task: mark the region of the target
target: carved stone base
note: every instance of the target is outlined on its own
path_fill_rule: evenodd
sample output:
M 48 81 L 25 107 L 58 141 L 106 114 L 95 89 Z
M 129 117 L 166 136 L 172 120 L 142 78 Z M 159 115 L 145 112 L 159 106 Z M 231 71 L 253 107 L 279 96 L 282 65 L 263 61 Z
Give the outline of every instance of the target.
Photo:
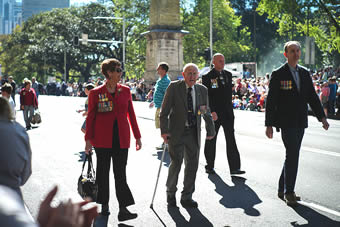
M 184 35 L 188 33 L 188 32 L 181 30 L 172 30 L 160 29 L 156 29 L 143 33 L 147 38 L 146 61 L 146 70 L 144 75 L 144 79 L 146 83 L 150 84 L 156 81 L 158 77 L 156 69 L 159 62 L 167 62 L 169 65 L 169 70 L 168 74 L 171 80 L 175 80 L 182 76 L 183 60 L 183 46 L 182 39 Z

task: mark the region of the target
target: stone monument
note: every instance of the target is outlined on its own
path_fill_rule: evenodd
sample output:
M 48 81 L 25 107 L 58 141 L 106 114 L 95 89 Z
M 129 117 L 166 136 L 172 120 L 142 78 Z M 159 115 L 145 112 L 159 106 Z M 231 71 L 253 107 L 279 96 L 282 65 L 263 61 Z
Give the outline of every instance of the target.
M 180 11 L 180 5 L 179 0 L 151 0 L 150 9 L 150 30 L 144 33 L 147 39 L 146 60 L 146 68 L 144 76 L 145 82 L 149 84 L 156 81 L 158 77 L 156 69 L 159 62 L 166 61 L 169 65 L 169 70 L 168 74 L 171 80 L 175 80 L 182 76 L 183 60 L 183 46 L 182 37 L 189 32 L 181 30 Z

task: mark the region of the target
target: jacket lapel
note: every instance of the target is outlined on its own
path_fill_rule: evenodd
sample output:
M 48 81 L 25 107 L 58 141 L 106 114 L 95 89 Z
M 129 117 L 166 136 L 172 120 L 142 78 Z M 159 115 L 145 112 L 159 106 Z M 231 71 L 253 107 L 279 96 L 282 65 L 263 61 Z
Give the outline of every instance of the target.
M 201 99 L 200 94 L 198 90 L 197 86 L 194 85 L 195 93 L 195 103 L 194 110 L 197 115 L 198 108 L 200 104 Z
M 186 111 L 188 111 L 187 97 L 187 93 L 186 89 L 187 91 L 184 79 L 180 85 L 180 94 L 182 98 L 183 96 L 183 99 L 182 100 Z

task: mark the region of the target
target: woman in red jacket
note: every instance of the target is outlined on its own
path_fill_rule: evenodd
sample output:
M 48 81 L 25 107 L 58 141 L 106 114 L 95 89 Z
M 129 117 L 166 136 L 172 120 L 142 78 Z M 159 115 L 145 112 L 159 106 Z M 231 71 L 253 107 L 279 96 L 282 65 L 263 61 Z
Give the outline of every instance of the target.
M 128 149 L 130 146 L 130 130 L 129 123 L 130 123 L 136 142 L 136 150 L 141 149 L 141 136 L 136 119 L 131 97 L 130 89 L 126 86 L 119 84 L 122 73 L 121 63 L 116 59 L 105 59 L 101 65 L 101 72 L 106 78 L 106 82 L 102 85 L 90 91 L 88 99 L 88 115 L 86 121 L 86 129 L 85 138 L 86 142 L 85 151 L 88 155 L 94 145 L 97 158 L 97 173 L 96 180 L 98 184 L 98 190 L 97 203 L 102 204 L 102 215 L 109 215 L 109 174 L 111 159 L 113 164 L 113 170 L 115 181 L 116 195 L 119 205 L 118 221 L 122 221 L 136 218 L 137 214 L 129 212 L 126 207 L 134 204 L 135 202 L 126 180 L 126 167 L 128 155 Z
M 37 97 L 33 88 L 31 88 L 31 82 L 30 80 L 26 80 L 24 83 L 24 87 L 20 92 L 20 109 L 23 110 L 24 119 L 26 126 L 26 130 L 32 129 L 31 128 L 31 123 L 34 113 L 34 109 L 38 108 L 38 104 Z

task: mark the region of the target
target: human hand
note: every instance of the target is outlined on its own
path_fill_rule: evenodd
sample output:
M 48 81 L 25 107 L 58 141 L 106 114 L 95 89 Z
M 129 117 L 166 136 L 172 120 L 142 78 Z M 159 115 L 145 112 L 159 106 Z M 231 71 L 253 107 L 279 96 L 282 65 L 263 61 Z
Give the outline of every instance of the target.
M 212 118 L 215 122 L 218 118 L 218 117 L 216 112 L 212 112 L 211 115 L 212 113 Z
M 85 153 L 88 154 L 92 151 L 92 145 L 90 141 L 88 140 L 86 140 L 85 149 Z
M 324 118 L 326 117 L 322 118 L 322 121 L 321 119 L 323 126 L 322 127 L 326 130 L 328 130 L 329 126 L 329 124 L 326 118 Z
M 161 136 L 163 139 L 165 144 L 168 144 L 168 142 L 170 138 L 170 134 L 162 134 Z
M 67 203 L 60 203 L 58 207 L 54 208 L 52 213 L 48 221 L 47 227 L 61 227 L 59 226 L 68 227 L 83 227 L 84 221 L 84 214 L 82 213 L 80 208 L 81 208 L 79 204 L 73 204 L 70 199 Z
M 154 102 L 152 102 L 149 104 L 149 108 L 152 108 L 154 106 Z
M 21 105 L 20 108 L 22 110 L 24 110 L 24 105 Z
M 267 126 L 266 129 L 266 133 L 265 131 L 266 136 L 270 139 L 273 138 L 273 130 L 272 126 Z
M 54 208 L 51 207 L 51 203 L 58 190 L 57 186 L 55 186 L 47 195 L 45 199 L 41 202 L 40 206 L 37 220 L 41 227 L 47 227 L 49 219 L 51 218 L 53 211 Z
M 137 151 L 141 149 L 142 148 L 142 144 L 141 139 L 137 139 L 136 142 L 136 149 Z
M 56 185 L 48 194 L 40 205 L 40 207 L 37 220 L 40 226 L 41 227 L 59 227 L 61 226 L 66 227 L 70 226 L 75 227 L 91 227 L 93 222 L 94 218 L 98 216 L 97 206 L 85 210 L 81 210 L 80 208 L 92 201 L 91 200 L 81 201 L 83 202 L 72 204 L 71 200 L 67 203 L 61 203 L 58 207 L 54 208 L 50 205 L 57 192 L 58 189 Z

